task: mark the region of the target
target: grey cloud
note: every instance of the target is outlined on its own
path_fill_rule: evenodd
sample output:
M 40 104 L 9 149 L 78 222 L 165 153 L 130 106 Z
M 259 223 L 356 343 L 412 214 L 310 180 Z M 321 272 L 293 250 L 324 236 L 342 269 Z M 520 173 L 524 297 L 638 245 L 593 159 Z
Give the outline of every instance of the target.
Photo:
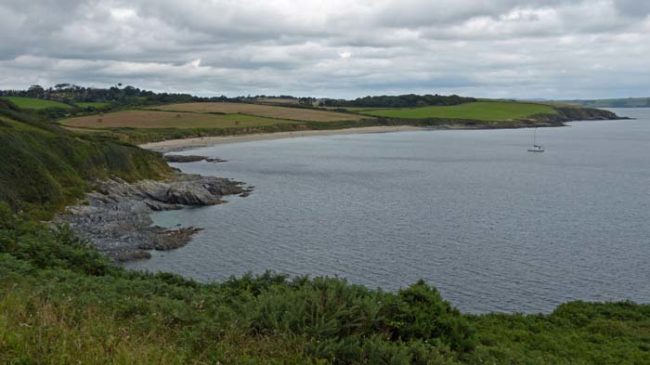
M 202 94 L 290 93 L 303 95 L 352 97 L 370 93 L 447 92 L 488 97 L 571 97 L 640 95 L 650 88 L 645 62 L 650 56 L 650 3 L 644 0 L 593 0 L 587 1 L 545 0 L 401 0 L 264 1 L 256 0 L 173 1 L 169 0 L 85 0 L 63 1 L 34 0 L 27 2 L 2 2 L 0 6 L 0 87 L 24 88 L 32 83 L 51 84 L 64 81 L 103 87 L 119 82 L 156 90 L 192 92 Z

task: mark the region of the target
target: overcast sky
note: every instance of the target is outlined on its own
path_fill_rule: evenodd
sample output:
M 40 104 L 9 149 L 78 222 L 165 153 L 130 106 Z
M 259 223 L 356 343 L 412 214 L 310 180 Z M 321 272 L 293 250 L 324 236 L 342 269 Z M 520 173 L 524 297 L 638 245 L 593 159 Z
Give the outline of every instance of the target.
M 0 88 L 26 88 L 32 84 L 51 85 L 62 82 L 101 87 L 121 83 L 158 91 L 188 92 L 199 95 L 286 94 L 337 97 L 353 97 L 371 94 L 428 93 L 454 93 L 471 96 L 526 98 L 578 98 L 650 96 L 650 0 L 429 0 L 333 0 L 327 1 L 177 0 L 0 0 Z

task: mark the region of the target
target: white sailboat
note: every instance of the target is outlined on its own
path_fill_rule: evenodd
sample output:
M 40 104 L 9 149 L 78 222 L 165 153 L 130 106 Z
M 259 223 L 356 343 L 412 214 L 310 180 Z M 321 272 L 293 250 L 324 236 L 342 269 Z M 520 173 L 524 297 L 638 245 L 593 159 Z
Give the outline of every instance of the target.
M 537 128 L 534 129 L 533 139 L 533 143 L 532 148 L 530 148 L 529 147 L 528 152 L 541 153 L 545 151 L 542 145 L 538 145 L 536 141 L 536 132 Z

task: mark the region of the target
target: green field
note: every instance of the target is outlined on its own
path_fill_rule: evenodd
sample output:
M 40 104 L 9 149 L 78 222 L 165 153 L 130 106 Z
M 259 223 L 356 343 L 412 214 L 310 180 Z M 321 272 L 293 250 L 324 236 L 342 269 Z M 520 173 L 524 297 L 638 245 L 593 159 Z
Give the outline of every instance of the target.
M 108 107 L 111 104 L 108 102 L 76 102 L 75 104 L 80 107 L 83 108 L 91 108 L 100 109 Z
M 432 119 L 436 118 L 445 119 L 476 120 L 493 122 L 500 121 L 510 121 L 517 120 L 541 114 L 554 114 L 557 112 L 552 107 L 545 105 L 528 103 L 493 101 L 482 101 L 461 104 L 452 106 L 433 106 L 414 108 L 403 108 L 372 110 L 361 111 L 362 114 L 380 117 L 404 119 Z
M 25 97 L 2 97 L 2 99 L 9 100 L 17 106 L 22 109 L 32 109 L 37 110 L 50 108 L 69 109 L 73 107 L 70 105 L 54 101 L 35 98 Z

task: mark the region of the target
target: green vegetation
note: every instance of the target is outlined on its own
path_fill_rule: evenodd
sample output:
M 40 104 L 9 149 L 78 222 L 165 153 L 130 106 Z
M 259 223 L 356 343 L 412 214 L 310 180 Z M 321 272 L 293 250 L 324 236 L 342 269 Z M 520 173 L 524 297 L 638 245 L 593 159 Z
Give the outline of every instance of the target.
M 8 96 L 1 98 L 11 102 L 21 109 L 30 109 L 37 110 L 51 108 L 67 109 L 71 109 L 73 107 L 70 105 L 55 101 L 41 99 L 29 97 Z
M 75 104 L 81 108 L 85 108 L 102 109 L 108 108 L 110 106 L 110 102 L 76 102 Z
M 444 106 L 457 105 L 465 103 L 478 101 L 475 98 L 461 97 L 457 95 L 444 96 L 438 95 L 424 95 L 406 94 L 408 95 L 390 96 L 385 95 L 381 96 L 368 96 L 351 100 L 326 99 L 321 101 L 320 104 L 327 107 L 354 107 L 371 108 L 375 107 L 388 108 L 418 107 L 425 106 Z
M 364 114 L 380 117 L 408 119 L 429 119 L 436 118 L 487 121 L 493 122 L 500 121 L 508 121 L 517 120 L 543 114 L 554 114 L 557 112 L 550 106 L 538 104 L 514 102 L 488 101 L 482 101 L 450 106 L 434 106 L 414 108 L 405 108 L 363 111 Z
M 0 202 L 6 202 L 15 210 L 39 211 L 46 216 L 51 212 L 79 197 L 89 189 L 93 180 L 113 176 L 118 176 L 127 180 L 135 180 L 145 178 L 160 178 L 170 171 L 158 154 L 142 150 L 130 145 L 103 137 L 90 135 L 76 135 L 50 123 L 41 120 L 34 115 L 27 114 L 15 109 L 5 102 L 0 101 L 0 191 Z
M 26 90 L 0 90 L 0 96 L 11 97 L 25 97 L 42 100 L 66 103 L 70 105 L 77 105 L 83 108 L 91 107 L 95 108 L 107 106 L 124 108 L 145 105 L 154 105 L 163 103 L 182 102 L 187 102 L 199 99 L 187 94 L 155 93 L 151 91 L 143 90 L 130 86 L 123 86 L 120 84 L 107 88 L 84 87 L 67 83 L 60 83 L 53 87 L 45 88 L 39 85 L 32 85 Z M 22 106 L 18 107 L 29 108 L 27 105 Z M 103 105 L 95 103 L 102 103 Z

